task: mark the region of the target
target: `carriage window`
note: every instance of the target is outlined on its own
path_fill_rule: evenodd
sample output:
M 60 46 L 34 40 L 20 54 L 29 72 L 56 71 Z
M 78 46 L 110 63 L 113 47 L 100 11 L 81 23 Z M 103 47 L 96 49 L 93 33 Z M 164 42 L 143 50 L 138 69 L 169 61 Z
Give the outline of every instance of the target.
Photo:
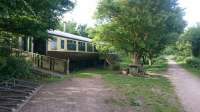
M 87 46 L 87 51 L 89 52 L 93 52 L 93 47 L 91 43 L 88 43 Z
M 67 49 L 70 50 L 76 50 L 76 41 L 71 40 L 67 40 Z
M 79 51 L 85 51 L 85 42 L 78 42 L 78 45 Z
M 57 50 L 57 39 L 54 39 L 50 41 L 51 50 Z
M 61 40 L 61 49 L 64 49 L 64 40 Z

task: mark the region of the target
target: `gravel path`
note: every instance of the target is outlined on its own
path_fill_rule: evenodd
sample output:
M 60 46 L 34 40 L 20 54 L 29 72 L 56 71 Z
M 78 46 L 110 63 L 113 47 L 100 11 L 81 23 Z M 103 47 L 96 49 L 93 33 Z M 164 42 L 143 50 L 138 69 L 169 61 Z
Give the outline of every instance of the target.
M 22 110 L 21 112 L 133 112 L 129 109 L 116 106 L 113 106 L 111 102 L 110 101 L 113 97 L 113 93 L 115 93 L 113 90 L 105 86 L 103 81 L 99 75 L 98 77 L 88 78 L 74 78 L 70 80 L 66 80 L 46 85 Z
M 169 65 L 168 74 L 169 78 L 172 82 L 172 83 L 175 87 L 176 92 L 179 98 L 180 99 L 185 111 L 188 112 L 200 112 L 200 78 L 188 72 L 182 68 L 178 65 L 177 65 L 175 61 L 171 60 L 169 60 Z

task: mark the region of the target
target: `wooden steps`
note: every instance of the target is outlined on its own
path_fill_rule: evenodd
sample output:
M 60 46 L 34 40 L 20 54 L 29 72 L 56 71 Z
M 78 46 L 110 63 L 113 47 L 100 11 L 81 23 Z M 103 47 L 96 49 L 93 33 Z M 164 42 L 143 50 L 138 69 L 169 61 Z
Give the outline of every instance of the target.
M 0 84 L 0 112 L 19 112 L 28 101 L 39 91 L 42 86 L 41 86 L 38 84 L 32 82 L 20 80 L 14 79 L 9 79 L 11 80 L 2 81 Z

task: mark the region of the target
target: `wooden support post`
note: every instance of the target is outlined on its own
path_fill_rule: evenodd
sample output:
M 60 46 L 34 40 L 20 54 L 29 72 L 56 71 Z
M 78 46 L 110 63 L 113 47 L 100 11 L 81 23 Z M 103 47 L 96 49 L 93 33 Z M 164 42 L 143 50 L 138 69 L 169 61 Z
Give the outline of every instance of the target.
M 37 62 L 38 68 L 40 65 L 40 58 L 38 54 L 37 56 Z
M 52 69 L 52 60 L 49 56 L 49 66 L 51 72 Z
M 35 60 L 34 54 L 33 52 L 32 57 L 32 61 L 33 65 L 35 61 L 34 58 Z
M 67 74 L 67 59 L 64 63 L 64 74 Z
M 52 64 L 52 69 L 54 72 L 55 66 L 55 59 L 53 57 Z
M 70 64 L 70 59 L 68 57 L 66 65 L 66 73 L 69 74 L 70 72 L 69 68 Z
M 79 45 L 77 40 L 76 43 L 76 52 L 79 52 Z
M 34 61 L 36 62 L 34 62 L 36 66 L 37 64 L 37 54 L 35 54 L 35 58 Z
M 26 45 L 27 49 L 26 51 L 30 52 L 29 51 L 30 47 L 29 49 L 30 44 L 29 46 L 30 42 L 30 38 L 28 36 L 27 41 L 27 47 Z
M 40 61 L 41 64 L 41 68 L 43 68 L 43 56 L 41 56 L 41 63 Z
M 88 46 L 87 48 L 88 44 L 88 43 L 85 42 L 85 52 L 88 52 Z
M 31 45 L 32 43 L 31 48 L 31 52 L 34 52 L 34 45 L 33 38 L 31 38 Z

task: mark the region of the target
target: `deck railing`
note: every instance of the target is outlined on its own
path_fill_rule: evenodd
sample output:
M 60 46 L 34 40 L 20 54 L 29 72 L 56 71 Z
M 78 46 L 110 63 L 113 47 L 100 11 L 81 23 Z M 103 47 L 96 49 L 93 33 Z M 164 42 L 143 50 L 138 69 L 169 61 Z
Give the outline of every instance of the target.
M 42 55 L 35 53 L 24 51 L 18 49 L 14 49 L 13 47 L 12 51 L 12 55 L 20 57 L 21 56 L 22 56 L 27 60 L 32 62 L 33 66 L 39 68 L 50 71 L 59 73 L 64 74 L 69 74 L 69 61 L 64 59 L 60 59 L 48 56 Z

